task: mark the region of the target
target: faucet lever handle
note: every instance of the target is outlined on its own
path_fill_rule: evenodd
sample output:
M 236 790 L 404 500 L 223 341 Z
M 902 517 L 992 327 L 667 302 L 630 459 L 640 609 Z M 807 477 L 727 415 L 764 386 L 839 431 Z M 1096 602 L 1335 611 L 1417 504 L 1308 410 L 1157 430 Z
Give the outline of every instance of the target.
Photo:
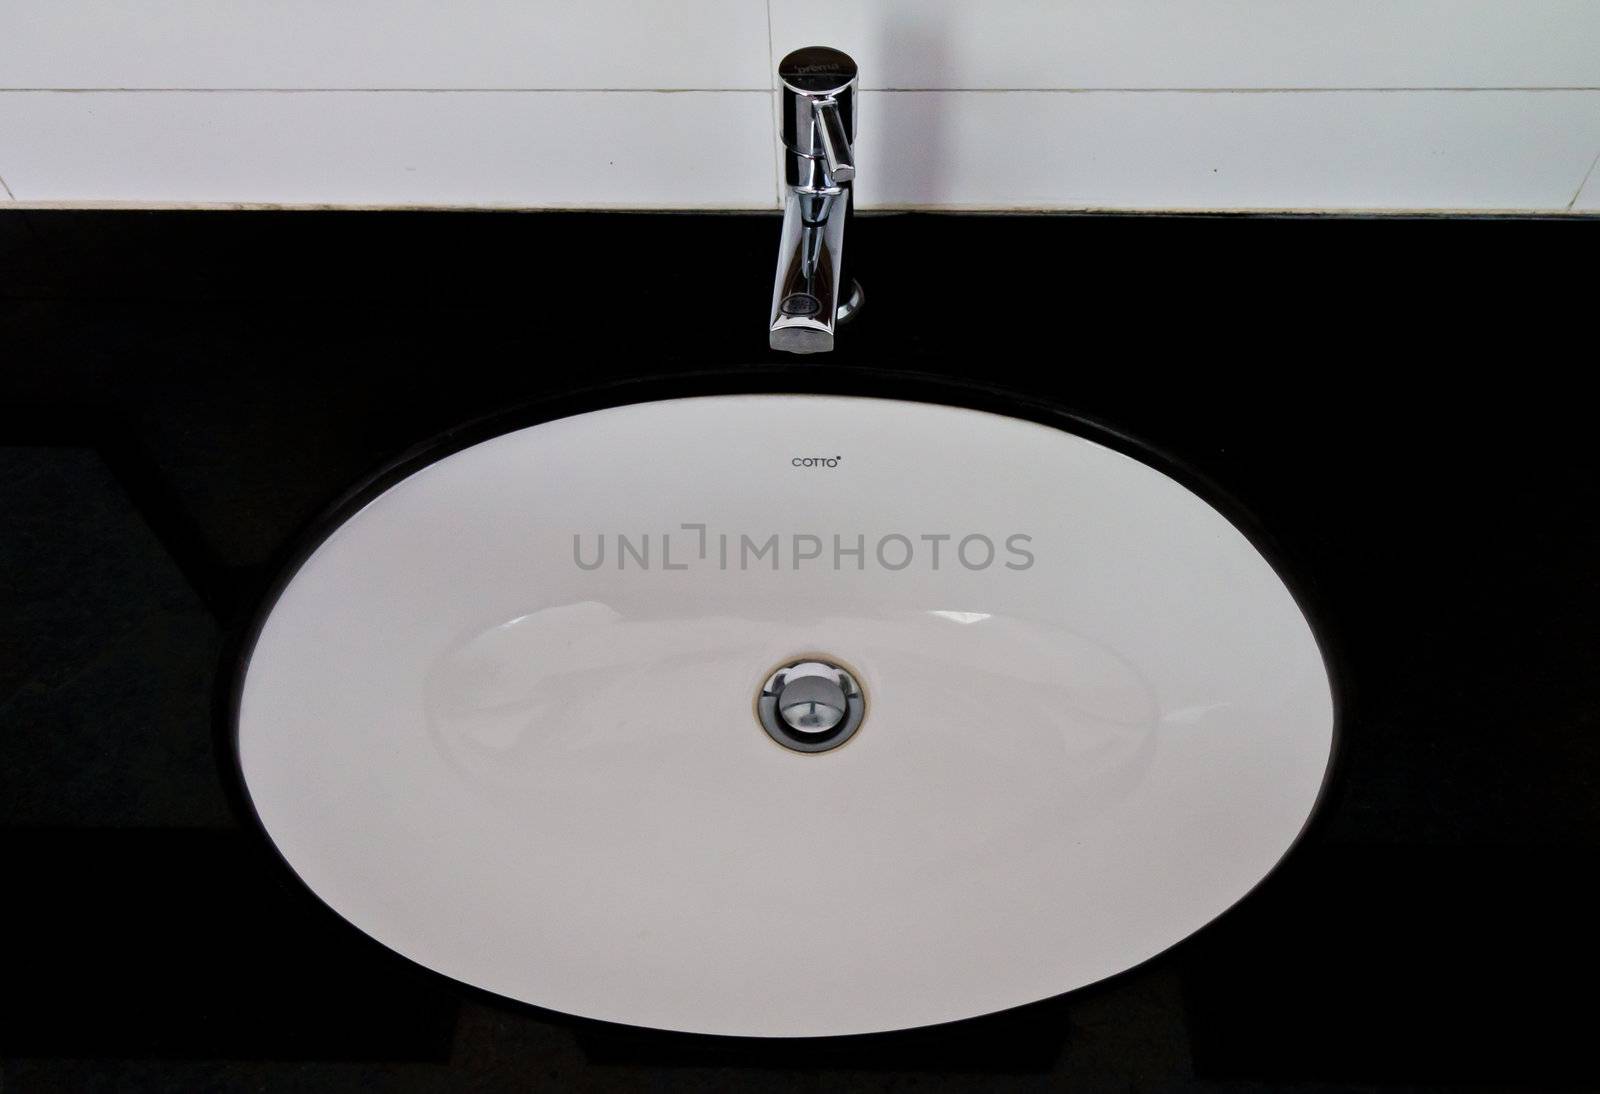
M 812 100 L 813 112 L 828 172 L 835 182 L 848 182 L 855 178 L 855 164 L 853 152 L 843 121 L 837 99 L 827 97 Z

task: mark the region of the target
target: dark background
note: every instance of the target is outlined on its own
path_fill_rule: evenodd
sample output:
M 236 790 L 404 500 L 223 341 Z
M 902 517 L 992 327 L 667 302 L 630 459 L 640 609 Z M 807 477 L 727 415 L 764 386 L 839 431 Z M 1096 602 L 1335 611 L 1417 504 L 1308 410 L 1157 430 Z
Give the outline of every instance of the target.
M 828 360 L 778 361 L 763 345 L 778 222 L 760 215 L 0 212 L 0 1053 L 3 1090 L 346 1088 L 953 1089 L 1307 1089 L 1468 1086 L 1600 1089 L 1596 868 L 1600 863 L 1600 553 L 1594 387 L 1599 220 L 861 216 L 849 240 L 869 305 Z M 529 401 L 624 381 L 599 402 L 679 390 L 909 390 L 938 376 L 1043 400 L 1139 437 L 1215 483 L 1255 517 L 1329 643 L 1341 705 L 1342 754 L 1321 815 L 1281 870 L 1225 917 L 1151 963 L 1074 995 L 954 1027 L 863 1039 L 768 1044 L 661 1035 L 578 1022 L 459 989 L 386 953 L 291 886 L 232 808 L 213 742 L 213 697 L 225 648 L 300 528 L 378 465 L 446 428 Z

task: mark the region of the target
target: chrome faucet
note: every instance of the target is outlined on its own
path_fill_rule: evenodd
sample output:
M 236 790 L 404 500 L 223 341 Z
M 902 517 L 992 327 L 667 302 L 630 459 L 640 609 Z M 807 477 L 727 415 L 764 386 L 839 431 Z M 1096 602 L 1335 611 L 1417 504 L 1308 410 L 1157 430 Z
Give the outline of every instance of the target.
M 813 46 L 791 52 L 780 63 L 781 124 L 787 196 L 771 306 L 769 344 L 772 349 L 796 353 L 827 352 L 834 348 L 834 327 L 854 315 L 863 301 L 860 286 L 846 281 L 842 263 L 845 230 L 851 211 L 855 158 L 857 66 L 847 54 L 831 48 Z

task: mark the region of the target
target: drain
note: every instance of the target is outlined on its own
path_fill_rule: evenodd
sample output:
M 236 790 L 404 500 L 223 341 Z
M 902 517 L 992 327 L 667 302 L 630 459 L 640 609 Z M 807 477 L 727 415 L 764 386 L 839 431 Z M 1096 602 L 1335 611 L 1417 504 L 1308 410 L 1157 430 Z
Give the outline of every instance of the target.
M 813 753 L 826 751 L 844 744 L 860 727 L 865 711 L 864 695 L 850 672 L 835 663 L 819 658 L 806 658 L 785 664 L 770 675 L 757 698 L 756 710 L 763 728 L 777 743 L 795 751 Z

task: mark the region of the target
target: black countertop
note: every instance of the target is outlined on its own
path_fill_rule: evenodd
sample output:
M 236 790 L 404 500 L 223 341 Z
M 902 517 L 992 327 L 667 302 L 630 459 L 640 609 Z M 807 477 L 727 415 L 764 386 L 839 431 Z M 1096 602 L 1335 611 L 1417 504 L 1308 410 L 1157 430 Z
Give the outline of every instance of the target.
M 1600 220 L 860 216 L 849 241 L 869 305 L 827 358 L 779 359 L 764 347 L 777 218 L 751 215 L 108 212 L 0 211 L 0 890 L 5 891 L 0 986 L 0 1085 L 6 1089 L 423 1087 L 963 1088 L 1407 1085 L 1600 1086 L 1588 989 L 1599 974 L 1600 744 L 1600 538 L 1592 378 L 1600 351 L 1592 268 Z M 459 423 L 552 396 L 604 402 L 710 390 L 918 391 L 936 380 L 998 405 L 1013 397 L 1046 402 L 1153 445 L 1235 498 L 1273 542 L 1276 562 L 1308 595 L 1337 660 L 1343 739 L 1338 775 L 1310 835 L 1271 879 L 1220 921 L 1146 966 L 1065 998 L 951 1028 L 860 1040 L 768 1044 L 656 1035 L 584 1023 L 466 993 L 406 965 L 282 883 L 229 805 L 212 746 L 212 696 L 222 650 L 299 529 L 345 489 L 403 450 Z

